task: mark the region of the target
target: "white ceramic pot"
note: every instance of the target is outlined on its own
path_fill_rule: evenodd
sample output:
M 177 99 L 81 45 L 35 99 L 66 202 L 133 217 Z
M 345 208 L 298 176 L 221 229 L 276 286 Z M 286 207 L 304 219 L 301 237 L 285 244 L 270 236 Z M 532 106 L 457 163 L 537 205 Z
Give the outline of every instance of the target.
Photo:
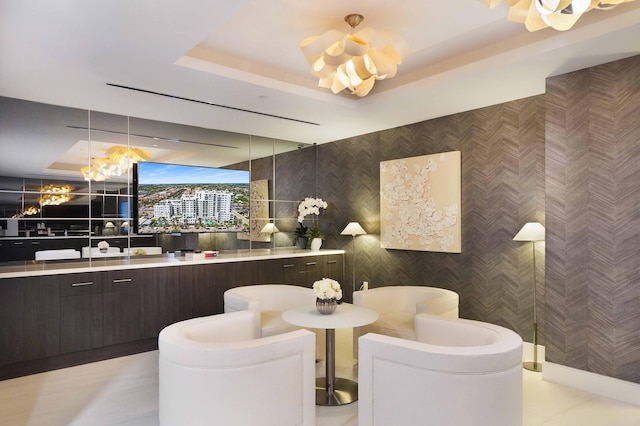
M 317 251 L 321 249 L 322 243 L 323 240 L 320 238 L 313 238 L 311 242 L 311 250 L 313 251 Z

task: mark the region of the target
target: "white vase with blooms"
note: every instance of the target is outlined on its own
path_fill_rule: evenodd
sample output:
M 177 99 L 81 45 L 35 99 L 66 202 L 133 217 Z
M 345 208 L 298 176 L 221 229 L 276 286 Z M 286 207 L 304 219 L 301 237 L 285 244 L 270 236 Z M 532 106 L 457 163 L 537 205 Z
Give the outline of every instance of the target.
M 313 289 L 316 295 L 316 306 L 318 311 L 322 314 L 332 314 L 336 309 L 338 300 L 342 299 L 342 291 L 339 283 L 335 280 L 328 278 L 324 278 L 313 283 Z
M 107 252 L 109 247 L 109 243 L 103 240 L 97 243 L 97 246 L 101 252 Z
M 320 247 L 324 238 L 324 234 L 320 230 L 317 222 L 314 222 L 312 229 L 307 228 L 302 224 L 306 216 L 310 215 L 314 215 L 318 216 L 320 213 L 320 209 L 327 209 L 328 204 L 320 198 L 312 198 L 308 197 L 299 204 L 298 209 L 299 214 L 298 219 L 299 225 L 296 231 L 296 236 L 307 238 L 311 245 L 312 249 L 319 250 Z M 299 244 L 302 248 L 302 243 Z

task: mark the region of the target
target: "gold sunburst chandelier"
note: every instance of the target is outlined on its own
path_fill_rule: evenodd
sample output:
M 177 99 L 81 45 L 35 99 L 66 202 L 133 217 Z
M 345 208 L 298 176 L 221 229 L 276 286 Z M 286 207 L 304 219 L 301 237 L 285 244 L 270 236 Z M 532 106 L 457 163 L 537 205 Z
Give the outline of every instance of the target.
M 40 213 L 40 208 L 36 206 L 27 206 L 18 213 L 17 213 L 10 217 L 15 218 L 22 218 L 22 217 L 35 215 Z
M 396 44 L 405 44 L 399 36 L 389 33 L 377 33 L 372 29 L 367 27 L 353 34 L 348 34 L 335 30 L 330 30 L 319 36 L 310 37 L 299 43 L 300 47 L 305 57 L 311 66 L 311 73 L 319 79 L 319 86 L 330 90 L 335 94 L 347 89 L 352 94 L 362 97 L 367 95 L 373 87 L 376 80 L 381 80 L 394 77 L 397 71 L 397 67 L 402 61 L 402 56 L 397 49 L 402 47 L 392 45 L 392 38 Z M 354 30 L 364 19 L 363 15 L 356 14 L 349 14 L 344 19 Z
M 65 203 L 71 200 L 74 196 L 69 193 L 74 189 L 69 185 L 62 185 L 50 184 L 42 187 L 40 191 L 43 195 L 39 198 L 39 204 L 42 206 L 52 205 L 50 206 L 59 205 Z
M 91 165 L 82 167 L 80 170 L 85 180 L 103 181 L 113 176 L 120 176 L 130 170 L 135 162 L 146 161 L 152 156 L 148 151 L 138 148 L 128 148 L 120 146 L 114 146 L 107 151 L 108 158 L 95 158 L 91 160 Z
M 569 30 L 583 14 L 593 9 L 608 10 L 613 8 L 620 4 L 634 1 L 636 0 L 504 0 L 507 5 L 509 6 L 509 10 L 507 19 L 514 22 L 524 23 L 527 29 L 532 32 L 549 27 L 562 31 Z M 503 0 L 486 0 L 480 0 L 492 9 L 503 1 Z

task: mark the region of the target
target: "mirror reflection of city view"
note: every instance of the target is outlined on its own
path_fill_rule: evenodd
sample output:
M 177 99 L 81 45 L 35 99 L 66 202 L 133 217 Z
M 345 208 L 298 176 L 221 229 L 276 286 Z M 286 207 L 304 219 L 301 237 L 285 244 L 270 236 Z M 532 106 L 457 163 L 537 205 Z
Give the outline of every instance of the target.
M 249 228 L 249 199 L 250 175 L 249 171 L 217 168 L 177 165 L 148 162 L 139 162 L 137 166 L 137 188 L 134 189 L 138 212 L 138 233 L 228 232 L 246 232 Z

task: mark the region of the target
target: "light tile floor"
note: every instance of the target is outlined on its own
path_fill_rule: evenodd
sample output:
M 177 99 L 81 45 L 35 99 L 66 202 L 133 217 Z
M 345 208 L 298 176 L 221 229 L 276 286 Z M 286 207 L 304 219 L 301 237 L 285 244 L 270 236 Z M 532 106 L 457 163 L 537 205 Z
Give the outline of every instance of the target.
M 158 352 L 154 351 L 0 382 L 0 425 L 6 426 L 23 425 L 126 425 L 145 426 L 158 424 Z M 524 426 L 546 425 L 553 426 L 640 426 L 640 408 L 553 383 L 541 381 L 541 374 L 524 370 Z M 357 426 L 357 402 L 341 407 L 317 407 L 317 426 Z M 351 355 L 351 330 L 336 330 L 337 361 L 336 372 L 337 376 L 352 378 L 356 376 L 357 368 Z M 318 363 L 318 375 L 324 375 L 324 363 Z

